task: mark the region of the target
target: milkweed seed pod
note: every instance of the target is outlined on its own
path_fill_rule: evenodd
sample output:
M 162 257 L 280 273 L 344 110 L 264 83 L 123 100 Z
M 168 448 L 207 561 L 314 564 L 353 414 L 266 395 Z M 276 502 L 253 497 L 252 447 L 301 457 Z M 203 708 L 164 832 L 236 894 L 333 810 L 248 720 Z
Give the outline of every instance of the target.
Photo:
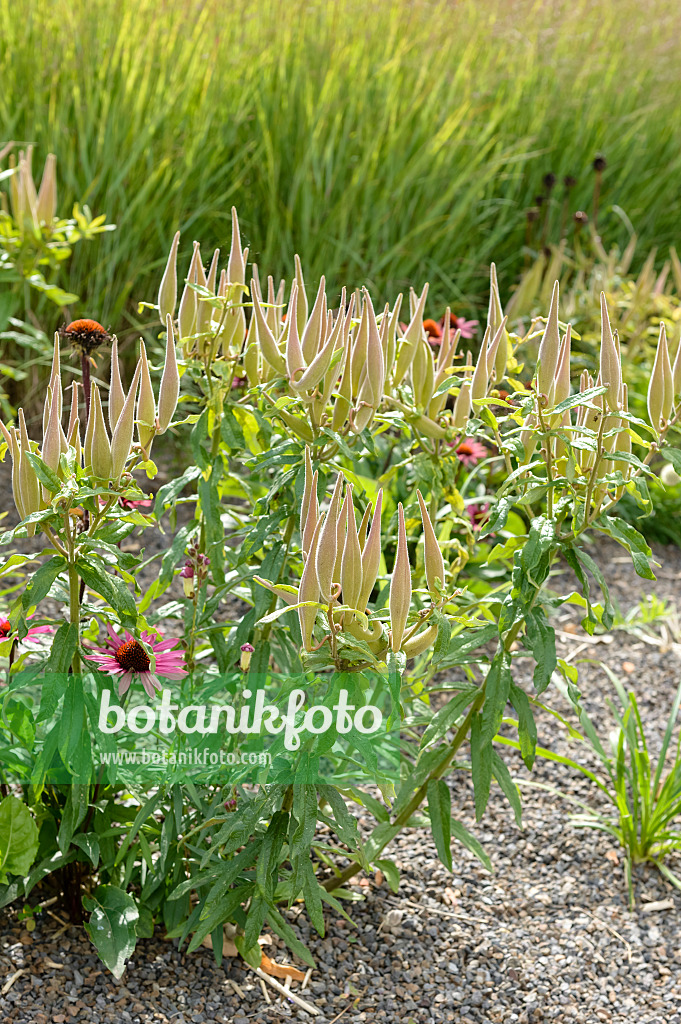
M 294 257 L 295 275 L 295 282 L 297 285 L 300 296 L 300 300 L 297 309 L 297 323 L 299 335 L 303 334 L 308 317 L 308 306 L 301 262 L 297 253 Z
M 46 466 L 56 474 L 59 470 L 59 463 L 62 450 L 59 404 L 56 391 L 52 393 L 49 416 L 41 454 L 42 459 Z M 45 501 L 49 501 L 50 491 L 43 484 L 43 497 Z
M 314 358 L 323 342 L 327 320 L 327 303 L 325 289 L 325 279 L 322 275 L 313 309 L 301 335 L 301 343 L 305 365 L 309 365 Z
M 56 156 L 48 153 L 38 194 L 36 210 L 38 222 L 51 228 L 56 215 L 57 201 L 56 170 Z
M 392 373 L 395 360 L 397 341 L 397 330 L 399 322 L 399 316 L 403 299 L 402 293 L 399 293 L 392 311 L 389 316 L 384 355 L 386 381 Z
M 530 412 L 526 417 L 523 423 L 523 428 L 519 435 L 524 451 L 524 464 L 529 463 L 532 458 L 538 443 L 538 437 L 537 433 L 538 427 L 538 422 L 536 413 Z
M 621 420 L 621 424 L 625 429 L 620 430 L 616 438 L 615 451 L 623 453 L 630 456 L 632 452 L 632 442 L 628 422 L 625 420 Z M 625 481 L 629 480 L 633 468 L 630 463 L 624 460 L 616 460 L 613 465 L 622 472 Z M 621 407 L 624 412 L 628 414 L 628 389 L 627 384 L 623 382 L 621 396 Z
M 319 519 L 319 513 L 317 493 L 318 479 L 318 470 L 312 474 L 310 461 L 310 476 L 308 481 L 308 467 L 306 461 L 306 481 L 301 508 L 300 527 L 302 549 L 304 557 L 308 558 L 312 539 Z M 309 453 L 309 448 L 305 451 Z
M 550 406 L 552 407 L 560 404 L 569 398 L 571 393 L 570 370 L 571 346 L 571 324 L 568 324 L 565 334 L 562 339 L 555 379 L 554 386 L 550 395 Z
M 608 407 L 611 411 L 617 411 L 622 381 L 622 372 L 620 358 L 611 328 L 605 295 L 602 291 L 600 295 L 601 313 L 601 339 L 600 362 L 600 376 L 603 383 L 608 389 L 605 393 L 605 400 Z
M 348 484 L 345 497 L 346 521 L 346 529 L 340 571 L 343 603 L 353 608 L 357 608 L 362 590 L 362 559 L 352 494 L 352 485 Z
M 331 313 L 327 313 L 327 324 L 325 332 L 321 337 L 320 347 L 318 352 L 299 380 L 292 385 L 296 391 L 315 389 L 324 381 L 323 388 L 317 409 L 319 419 L 328 402 L 333 385 L 338 376 L 338 369 L 335 370 L 335 376 L 329 373 L 336 351 L 343 347 L 345 330 L 348 319 L 343 312 L 345 305 L 345 288 L 341 294 L 341 311 L 333 325 Z
M 109 481 L 112 476 L 112 467 L 111 448 L 106 429 L 98 385 L 92 384 L 90 416 L 93 420 L 93 424 L 91 448 L 91 466 L 93 475 L 100 481 Z
M 108 403 L 108 413 L 109 425 L 112 432 L 114 431 L 116 425 L 125 401 L 125 392 L 122 384 L 118 354 L 118 345 L 117 338 L 114 337 L 112 342 L 111 357 L 110 384 Z
M 346 338 L 343 360 L 343 371 L 334 404 L 332 419 L 332 426 L 334 431 L 339 432 L 346 424 L 352 404 L 352 332 L 348 331 Z
M 559 300 L 559 285 L 557 280 L 554 285 L 549 315 L 540 344 L 538 353 L 537 384 L 537 392 L 548 396 L 553 382 L 558 362 L 560 347 L 560 339 L 558 318 Z
M 491 335 L 491 339 L 487 349 L 487 360 L 488 382 L 492 383 L 495 381 L 495 373 L 496 357 L 500 346 L 504 338 L 506 323 L 506 318 L 504 318 L 494 333 L 488 325 Z M 489 383 L 488 384 L 488 392 L 489 390 Z
M 111 443 L 111 461 L 112 465 L 111 478 L 118 484 L 131 451 L 134 431 L 135 413 L 135 408 L 138 386 L 142 370 L 142 360 L 139 359 L 130 388 L 113 431 Z M 170 321 L 170 314 L 167 319 Z
M 60 351 L 59 347 L 60 341 L 60 337 L 57 331 L 54 338 L 53 358 L 52 361 L 49 386 L 58 403 L 58 417 L 61 419 L 63 411 L 63 395 L 61 379 L 60 356 Z
M 425 338 L 420 338 L 410 368 L 410 373 L 414 402 L 417 408 L 426 409 L 431 399 L 434 390 L 435 372 L 431 348 Z
M 137 407 L 137 424 L 139 444 L 148 455 L 150 451 L 152 442 L 156 432 L 156 407 L 148 362 L 144 342 L 140 341 L 140 354 L 141 368 L 139 397 Z
M 423 316 L 429 285 L 426 283 L 413 311 L 412 318 L 398 346 L 394 375 L 394 382 L 396 386 L 402 382 L 410 366 L 415 353 L 418 342 L 423 336 Z
M 21 501 L 24 513 L 24 518 L 40 510 L 41 504 L 41 498 L 40 485 L 36 473 L 27 456 L 32 451 L 27 433 L 23 409 L 19 408 L 19 446 L 20 450 L 19 469 L 19 486 L 21 494 Z M 30 524 L 27 528 L 28 536 L 32 537 L 35 533 L 35 524 Z
M 382 551 L 381 544 L 381 515 L 383 490 L 379 489 L 372 513 L 371 526 L 367 538 L 362 547 L 362 582 L 357 607 L 359 611 L 364 612 L 366 608 L 378 575 Z M 363 532 L 361 528 L 358 535 L 360 539 Z
M 461 385 L 455 401 L 453 415 L 452 419 L 453 425 L 458 431 L 464 431 L 472 410 L 472 355 L 469 350 L 467 354 L 467 360 L 464 368 L 465 378 Z
M 78 392 L 78 382 L 74 381 L 71 386 L 72 388 L 72 394 L 69 424 L 67 433 L 68 445 L 76 451 L 76 465 L 82 465 L 82 451 L 80 431 L 79 405 Z
M 451 331 L 447 326 L 438 355 L 433 391 L 436 391 L 449 375 L 448 372 L 453 362 L 461 335 L 461 330 Z M 448 393 L 446 392 L 431 400 L 428 406 L 428 417 L 435 421 L 447 402 Z M 451 312 L 449 306 L 446 311 L 445 320 L 446 325 L 451 323 Z
M 661 321 L 659 339 L 648 389 L 647 404 L 651 425 L 658 434 L 664 428 L 671 417 L 673 406 L 674 379 L 670 362 L 664 322 Z
M 21 492 L 20 473 L 20 466 L 21 460 L 20 447 L 17 435 L 16 429 L 13 425 L 9 430 L 10 438 L 10 450 L 12 458 L 12 472 L 11 481 L 14 500 L 17 511 L 21 520 L 26 518 Z
M 336 555 L 332 577 L 332 589 L 335 596 L 339 592 L 341 584 L 341 567 L 346 536 L 347 514 L 348 511 L 346 502 L 341 503 L 336 530 Z M 334 596 L 334 604 L 338 597 Z
M 483 399 L 487 394 L 489 387 L 489 370 L 487 353 L 490 342 L 490 328 L 487 327 L 481 346 L 471 385 L 471 397 L 473 401 Z
M 567 466 L 568 441 L 571 440 L 571 432 L 572 423 L 570 410 L 566 410 L 558 419 L 557 428 L 563 432 L 563 436 L 556 435 L 552 440 L 553 444 L 553 454 L 557 472 L 560 476 L 565 473 Z
M 168 315 L 166 323 L 166 346 L 163 371 L 159 390 L 158 411 L 158 431 L 161 435 L 168 429 L 178 405 L 180 389 L 180 379 L 176 353 L 174 332 L 172 322 L 172 318 Z
M 593 443 L 594 439 L 593 435 L 598 435 L 605 412 L 604 407 L 603 395 L 595 395 L 586 405 L 582 427 L 585 434 Z M 581 463 L 583 471 L 592 470 L 596 457 L 595 451 L 583 449 Z M 595 387 L 601 386 L 600 376 L 596 380 Z M 589 377 L 589 385 L 593 387 L 593 383 Z
M 31 162 L 33 146 L 28 146 L 27 155 L 20 154 L 19 169 L 19 187 L 22 194 L 21 204 L 23 212 L 23 223 L 29 222 L 36 231 L 39 227 L 37 208 L 37 195 L 31 169 Z
M 178 332 L 180 340 L 184 343 L 189 341 L 196 332 L 197 312 L 197 292 L 191 285 L 198 285 L 198 268 L 200 264 L 200 247 L 198 242 L 194 242 L 193 253 L 181 299 L 178 312 Z
M 354 335 L 351 358 L 351 373 L 352 395 L 357 397 L 363 374 L 366 370 L 366 364 L 369 335 L 368 308 L 366 297 L 362 295 L 360 321 Z
M 507 320 L 504 316 L 499 294 L 496 267 L 493 262 L 490 267 L 490 297 L 488 311 L 488 325 L 491 331 L 493 337 L 502 323 Z M 499 384 L 504 378 L 508 359 L 511 349 L 510 337 L 505 326 L 496 352 L 492 376 L 493 383 Z
M 298 602 L 319 602 L 320 594 L 316 565 L 318 547 L 323 520 L 321 517 L 317 523 L 311 539 L 309 554 L 302 573 L 298 592 Z M 314 607 L 301 607 L 298 609 L 299 621 L 305 650 L 311 651 L 313 631 L 318 609 Z
M 442 595 L 445 581 L 445 569 L 443 557 L 437 539 L 434 528 L 429 515 L 421 492 L 417 489 L 417 495 L 419 503 L 424 533 L 424 559 L 427 585 L 430 594 L 434 601 L 441 605 L 443 599 Z
M 674 397 L 674 401 L 681 400 L 681 338 L 679 338 L 677 345 L 676 353 L 673 367 L 672 378 Z
M 337 549 L 337 533 L 338 519 L 340 512 L 340 503 L 343 481 L 343 475 L 339 474 L 336 481 L 329 508 L 323 520 L 323 524 L 320 531 L 315 558 L 315 562 L 318 584 L 322 599 L 326 604 L 330 604 Z
M 257 291 L 252 281 L 253 317 L 255 324 L 255 335 L 264 359 L 281 376 L 287 375 L 287 368 L 285 359 L 278 347 L 276 340 L 266 321 Z
M 430 624 L 425 631 L 414 636 L 402 644 L 402 651 L 407 658 L 414 658 L 428 650 L 435 642 L 438 634 L 438 627 L 434 624 Z
M 297 286 L 294 281 L 288 308 L 286 327 L 284 332 L 285 354 L 286 368 L 289 381 L 296 380 L 296 375 L 304 373 L 305 361 L 300 341 L 296 319 L 297 293 Z
M 391 634 L 391 648 L 393 652 L 400 650 L 410 608 L 412 592 L 411 575 L 411 570 L 409 562 L 403 505 L 398 503 L 398 538 L 397 549 L 390 586 L 389 603 Z
M 382 400 L 385 380 L 385 372 L 382 347 L 374 310 L 370 297 L 365 288 L 363 320 L 366 314 L 366 342 L 364 372 L 361 376 L 357 405 L 354 416 L 354 430 L 360 432 L 369 425 Z M 353 351 L 353 361 L 356 356 Z
M 174 317 L 177 299 L 177 254 L 181 232 L 177 231 L 174 236 L 164 273 L 159 288 L 158 305 L 161 322 L 165 323 L 168 315 Z

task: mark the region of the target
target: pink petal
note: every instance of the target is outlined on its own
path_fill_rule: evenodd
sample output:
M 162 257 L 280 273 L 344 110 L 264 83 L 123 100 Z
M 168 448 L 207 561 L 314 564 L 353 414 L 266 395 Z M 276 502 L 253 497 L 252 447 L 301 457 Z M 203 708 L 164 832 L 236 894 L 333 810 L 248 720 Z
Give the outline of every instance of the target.
M 128 671 L 123 675 L 119 681 L 119 697 L 122 697 L 126 693 L 130 686 L 132 681 L 132 672 Z
M 116 633 L 113 629 L 110 624 L 107 623 L 107 629 L 109 636 L 109 640 L 115 652 L 120 647 L 123 642 L 121 638 Z

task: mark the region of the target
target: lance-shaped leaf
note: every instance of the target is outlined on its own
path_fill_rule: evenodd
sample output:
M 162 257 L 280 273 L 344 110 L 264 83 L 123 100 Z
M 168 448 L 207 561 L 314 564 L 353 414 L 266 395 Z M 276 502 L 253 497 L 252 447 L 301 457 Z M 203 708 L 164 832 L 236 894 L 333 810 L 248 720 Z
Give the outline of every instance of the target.
M 92 384 L 90 416 L 93 420 L 93 427 L 91 449 L 91 463 L 93 475 L 98 479 L 103 481 L 111 479 L 112 471 L 111 447 L 106 428 L 98 385 Z
M 264 359 L 273 369 L 283 376 L 287 374 L 287 364 L 278 347 L 276 340 L 265 319 L 256 288 L 252 281 L 253 317 L 255 324 L 255 335 Z
M 161 434 L 165 432 L 170 424 L 178 404 L 180 388 L 180 379 L 176 355 L 175 340 L 172 319 L 169 315 L 166 320 L 166 326 L 167 334 L 164 367 L 159 391 L 158 412 L 158 429 Z
M 19 419 L 20 457 L 19 477 L 21 496 L 21 501 L 25 517 L 40 510 L 40 486 L 36 473 L 27 456 L 31 452 L 31 448 L 26 426 L 23 409 L 18 410 Z M 35 523 L 29 527 L 29 536 L 33 536 L 35 531 Z
M 611 328 L 608 312 L 605 293 L 601 292 L 600 296 L 601 314 L 601 338 L 600 361 L 600 374 L 602 382 L 608 389 L 605 393 L 605 399 L 609 409 L 617 412 L 622 380 L 622 371 L 620 359 Z
M 421 491 L 417 490 L 424 533 L 424 557 L 426 577 L 429 592 L 435 601 L 442 602 L 442 593 L 445 581 L 445 568 L 442 553 L 429 515 Z
M 403 505 L 398 503 L 398 538 L 397 549 L 390 586 L 389 601 L 391 632 L 391 648 L 393 652 L 400 650 L 410 608 L 412 592 L 411 575 L 408 552 Z
M 56 171 L 56 155 L 48 154 L 45 164 L 37 199 L 37 205 L 36 209 L 38 222 L 51 226 L 56 216 L 57 200 Z
M 142 360 L 139 359 L 130 388 L 114 430 L 111 443 L 112 478 L 115 482 L 119 481 L 130 453 L 133 439 L 135 415 L 135 404 L 138 386 L 142 369 Z
M 426 283 L 416 305 L 410 322 L 404 334 L 398 350 L 394 374 L 394 380 L 396 385 L 400 384 L 411 364 L 419 341 L 423 335 L 423 316 L 429 285 Z
M 383 490 L 380 489 L 376 498 L 375 504 L 373 509 L 371 527 L 362 551 L 362 585 L 357 608 L 363 612 L 366 608 L 378 575 L 382 551 L 381 544 L 381 515 Z
M 315 561 L 318 584 L 323 601 L 328 604 L 331 600 L 331 592 L 337 552 L 337 530 L 343 479 L 343 475 L 338 474 L 329 509 L 323 521 L 315 554 Z
M 298 591 L 299 602 L 319 602 L 320 594 L 316 564 L 316 559 L 323 521 L 321 517 L 317 523 L 311 539 L 310 552 L 303 570 Z M 305 649 L 309 651 L 312 645 L 312 635 L 318 609 L 314 606 L 298 607 L 298 612 L 301 632 Z
M 245 284 L 245 258 L 241 246 L 240 230 L 236 208 L 233 206 L 231 210 L 232 222 L 232 232 L 230 253 L 228 261 L 227 271 L 229 283 L 242 285 Z
M 270 591 L 289 605 L 295 605 L 300 602 L 299 589 L 291 586 L 275 584 L 259 576 L 252 577 L 256 582 L 270 590 Z
M 149 367 L 144 342 L 140 340 L 140 352 L 141 370 L 139 398 L 137 408 L 137 420 L 139 441 L 142 448 L 147 451 L 156 433 L 156 407 Z
M 180 233 L 178 230 L 174 235 L 165 269 L 159 289 L 158 305 L 161 322 L 165 323 L 167 316 L 174 316 L 177 299 L 177 255 L 180 237 Z
M 558 318 L 559 300 L 559 285 L 557 280 L 554 285 L 549 315 L 539 348 L 538 356 L 537 387 L 538 393 L 548 395 L 555 376 L 560 350 L 560 338 Z
M 112 341 L 111 358 L 110 383 L 108 406 L 108 413 L 109 425 L 112 432 L 114 431 L 116 425 L 125 401 L 125 392 L 122 384 L 118 354 L 118 342 L 115 336 Z
M 474 400 L 484 398 L 487 394 L 489 387 L 489 366 L 487 353 L 491 338 L 489 326 L 487 328 L 481 346 L 471 385 L 471 398 Z
M 178 313 L 178 331 L 181 342 L 195 334 L 196 327 L 198 302 L 197 291 L 190 285 L 198 283 L 198 269 L 200 265 L 200 248 L 198 242 L 194 242 L 194 247 L 187 278 L 180 302 Z
M 355 513 L 352 495 L 352 485 L 348 484 L 345 500 L 346 518 L 347 524 L 341 564 L 341 580 L 343 603 L 354 608 L 358 607 L 362 586 L 362 558 L 355 517 Z

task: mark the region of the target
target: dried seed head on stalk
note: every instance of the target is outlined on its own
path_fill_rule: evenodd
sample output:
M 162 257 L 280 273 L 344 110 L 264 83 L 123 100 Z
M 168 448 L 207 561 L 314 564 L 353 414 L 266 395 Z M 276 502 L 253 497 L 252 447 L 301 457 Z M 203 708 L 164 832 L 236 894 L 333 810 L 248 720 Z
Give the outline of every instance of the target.
M 111 340 L 111 335 L 100 323 L 91 319 L 79 319 L 59 329 L 59 333 L 62 338 L 70 343 L 76 353 L 90 357 L 102 344 L 108 344 Z

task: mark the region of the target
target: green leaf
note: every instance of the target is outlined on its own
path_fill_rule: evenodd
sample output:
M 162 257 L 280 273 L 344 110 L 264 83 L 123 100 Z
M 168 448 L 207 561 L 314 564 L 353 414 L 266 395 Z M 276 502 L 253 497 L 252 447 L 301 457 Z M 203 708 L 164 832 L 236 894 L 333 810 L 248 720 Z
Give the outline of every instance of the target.
M 320 936 L 325 937 L 325 926 L 323 914 L 321 891 L 322 887 L 317 879 L 312 863 L 307 853 L 301 858 L 302 864 L 302 875 L 303 897 L 308 915 L 312 924 Z
M 286 943 L 296 955 L 311 967 L 316 967 L 315 962 L 310 952 L 307 948 L 298 938 L 292 927 L 276 908 L 270 907 L 267 912 L 267 920 L 272 928 Z
M 511 682 L 511 655 L 502 648 L 494 657 L 485 680 L 485 696 L 482 713 L 480 741 L 483 746 L 490 745 L 501 724 L 505 707 L 508 700 Z
M 39 481 L 52 493 L 60 493 L 62 484 L 57 475 L 45 464 L 41 458 L 32 453 L 26 453 L 28 459 L 34 470 Z
M 479 821 L 484 813 L 489 797 L 492 774 L 492 758 L 493 748 L 491 743 L 482 744 L 482 714 L 478 712 L 472 716 L 470 742 L 471 750 L 472 776 L 474 788 L 474 799 L 476 815 L 476 820 Z
M 57 630 L 53 640 L 49 659 L 45 668 L 45 672 L 62 674 L 67 672 L 70 665 L 78 643 L 78 626 L 74 623 L 62 623 Z
M 518 789 L 512 779 L 508 768 L 496 750 L 493 750 L 492 761 L 492 772 L 494 777 L 509 801 L 513 809 L 516 823 L 518 827 L 522 827 L 522 811 L 520 798 Z
M 137 612 L 134 598 L 122 580 L 107 571 L 104 566 L 93 559 L 81 557 L 76 561 L 76 568 L 79 575 L 93 592 L 99 595 L 124 619 L 136 621 Z
M 28 808 L 23 802 L 13 795 L 9 795 L 0 802 L 0 882 L 6 882 L 9 874 L 27 876 L 37 854 L 39 837 L 38 829 Z
M 641 534 L 630 524 L 621 518 L 602 516 L 595 525 L 622 545 L 630 552 L 635 570 L 640 577 L 652 580 L 656 579 L 652 567 L 652 551 Z
M 434 618 L 438 628 L 438 632 L 434 646 L 432 660 L 432 665 L 435 666 L 445 658 L 449 652 L 450 645 L 452 624 L 450 620 L 437 609 L 434 613 Z
M 681 475 L 681 449 L 678 449 L 670 447 L 665 447 L 661 450 L 660 454 L 670 462 L 677 473 Z
M 431 779 L 427 786 L 427 806 L 436 847 L 441 861 L 450 872 L 453 870 L 451 848 L 451 794 L 445 781 L 441 779 Z
M 84 896 L 83 901 L 85 909 L 91 912 L 91 917 L 85 928 L 105 965 L 118 980 L 125 970 L 125 964 L 134 951 L 137 937 L 136 928 L 140 916 L 134 898 L 116 886 L 107 884 L 99 886 L 92 896 Z
M 85 817 L 89 806 L 89 785 L 73 784 L 68 787 L 67 800 L 62 814 L 62 818 L 57 840 L 60 851 L 65 854 L 70 845 L 75 832 Z
M 493 871 L 490 859 L 482 846 L 475 836 L 471 833 L 459 822 L 452 818 L 451 825 L 452 835 L 476 856 L 489 871 Z
M 44 564 L 33 575 L 22 596 L 22 607 L 26 610 L 32 606 L 37 606 L 47 595 L 56 579 L 66 566 L 66 560 L 60 555 L 55 555 Z
M 454 725 L 464 710 L 479 692 L 478 687 L 469 687 L 454 696 L 442 707 L 438 710 L 429 723 L 421 740 L 421 748 L 443 737 L 448 730 Z
M 94 868 L 98 866 L 100 854 L 100 850 L 99 839 L 96 833 L 80 833 L 72 837 L 72 843 L 83 851 L 88 857 Z M 139 936 L 139 927 L 136 932 Z
M 554 629 L 548 624 L 544 610 L 540 606 L 525 611 L 526 634 L 526 645 L 531 649 L 535 662 L 533 681 L 537 693 L 541 694 L 548 686 L 557 664 L 555 633 Z
M 537 730 L 529 699 L 525 691 L 512 682 L 509 694 L 509 700 L 518 715 L 518 731 L 521 755 L 527 768 L 531 769 L 535 760 L 537 739 Z
M 491 533 L 501 529 L 505 526 L 509 513 L 514 503 L 514 499 L 502 497 L 492 507 L 488 521 L 482 528 L 479 535 L 482 540 Z
M 400 878 L 400 873 L 398 868 L 394 861 L 390 859 L 383 858 L 372 862 L 376 868 L 381 870 L 384 874 L 393 893 L 397 893 L 399 888 Z

